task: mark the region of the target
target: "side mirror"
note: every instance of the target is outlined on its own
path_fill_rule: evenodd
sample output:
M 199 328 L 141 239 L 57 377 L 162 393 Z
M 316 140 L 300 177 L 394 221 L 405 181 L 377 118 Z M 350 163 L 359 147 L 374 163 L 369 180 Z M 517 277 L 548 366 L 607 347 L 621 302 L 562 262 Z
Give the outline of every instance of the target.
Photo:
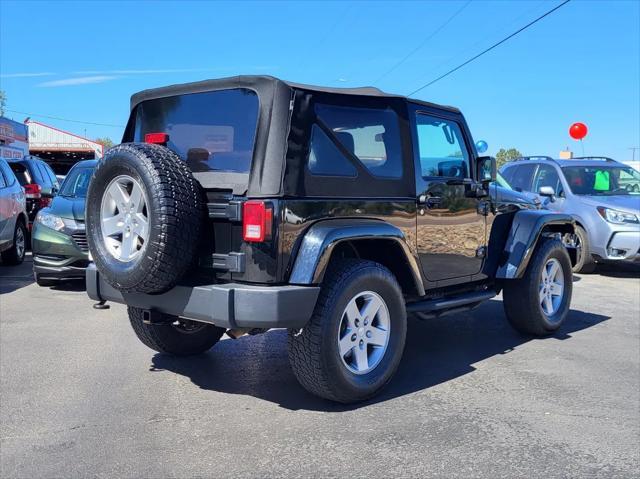
M 477 180 L 482 183 L 487 185 L 491 182 L 496 181 L 497 172 L 496 161 L 494 157 L 487 156 L 477 157 L 476 165 L 477 171 Z
M 554 201 L 556 196 L 554 188 L 550 186 L 544 186 L 540 187 L 539 192 L 538 192 L 540 196 L 547 197 L 553 202 Z

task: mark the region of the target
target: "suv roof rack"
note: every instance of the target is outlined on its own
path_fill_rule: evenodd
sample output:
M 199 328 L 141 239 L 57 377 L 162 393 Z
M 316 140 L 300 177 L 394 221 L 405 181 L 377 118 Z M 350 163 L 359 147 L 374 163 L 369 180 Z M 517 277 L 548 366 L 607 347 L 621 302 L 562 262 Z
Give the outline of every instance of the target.
M 583 156 L 581 157 L 574 157 L 571 159 L 582 160 L 598 160 L 610 162 L 614 162 L 617 161 L 613 159 L 608 157 L 600 156 Z
M 547 156 L 523 156 L 515 159 L 512 161 L 519 161 L 538 160 L 544 160 L 555 161 L 554 158 Z

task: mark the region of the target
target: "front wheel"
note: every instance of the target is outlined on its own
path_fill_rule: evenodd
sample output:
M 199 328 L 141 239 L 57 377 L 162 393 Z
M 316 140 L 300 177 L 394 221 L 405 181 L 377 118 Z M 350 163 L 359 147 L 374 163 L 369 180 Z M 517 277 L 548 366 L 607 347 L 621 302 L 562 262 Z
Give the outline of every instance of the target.
M 392 273 L 382 265 L 370 261 L 350 260 L 335 265 L 328 271 L 312 317 L 303 329 L 290 331 L 288 343 L 289 357 L 294 374 L 303 387 L 315 395 L 341 403 L 350 403 L 365 400 L 375 395 L 388 383 L 396 371 L 403 353 L 406 335 L 406 311 L 401 289 Z
M 218 342 L 226 330 L 211 324 L 187 320 L 162 314 L 164 321 L 160 323 L 147 324 L 143 320 L 143 309 L 128 307 L 129 319 L 134 331 L 143 344 L 158 352 L 182 356 L 199 354 L 208 350 Z
M 519 332 L 528 335 L 543 336 L 551 334 L 559 328 L 566 318 L 569 311 L 572 293 L 572 275 L 570 258 L 563 244 L 558 240 L 545 240 L 536 247 L 523 278 L 514 280 L 507 280 L 504 285 L 503 294 L 503 302 L 506 315 L 511 325 Z

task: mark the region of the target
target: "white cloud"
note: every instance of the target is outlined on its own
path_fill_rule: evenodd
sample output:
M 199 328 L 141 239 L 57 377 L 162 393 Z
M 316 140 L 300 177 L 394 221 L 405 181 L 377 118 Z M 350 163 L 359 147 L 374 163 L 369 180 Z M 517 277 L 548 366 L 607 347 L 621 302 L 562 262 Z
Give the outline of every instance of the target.
M 0 78 L 20 78 L 35 77 L 39 77 L 55 75 L 55 73 L 49 72 L 21 72 L 19 73 L 0 74 Z
M 121 78 L 117 76 L 105 75 L 95 75 L 93 76 L 76 77 L 59 80 L 49 81 L 38 84 L 37 86 L 42 87 L 50 87 L 71 86 L 89 84 L 101 83 Z
M 81 74 L 98 75 L 102 74 L 125 75 L 151 74 L 170 73 L 180 73 L 197 72 L 214 71 L 211 69 L 204 69 L 198 68 L 196 69 L 134 69 L 126 70 L 128 69 L 116 70 L 90 70 L 73 72 L 73 74 Z

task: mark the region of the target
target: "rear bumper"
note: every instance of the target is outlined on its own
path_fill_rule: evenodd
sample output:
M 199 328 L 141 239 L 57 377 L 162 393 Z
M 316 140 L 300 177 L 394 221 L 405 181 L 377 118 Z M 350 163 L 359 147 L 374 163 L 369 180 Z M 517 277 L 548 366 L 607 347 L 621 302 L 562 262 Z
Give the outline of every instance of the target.
M 220 327 L 231 328 L 300 328 L 306 325 L 313 312 L 320 289 L 314 286 L 256 286 L 236 283 L 216 284 L 192 287 L 178 286 L 163 294 L 125 293 L 117 290 L 101 278 L 94 264 L 90 264 L 86 271 L 86 279 L 87 293 L 91 299 L 98 301 L 106 300 L 131 306 L 213 324 Z

